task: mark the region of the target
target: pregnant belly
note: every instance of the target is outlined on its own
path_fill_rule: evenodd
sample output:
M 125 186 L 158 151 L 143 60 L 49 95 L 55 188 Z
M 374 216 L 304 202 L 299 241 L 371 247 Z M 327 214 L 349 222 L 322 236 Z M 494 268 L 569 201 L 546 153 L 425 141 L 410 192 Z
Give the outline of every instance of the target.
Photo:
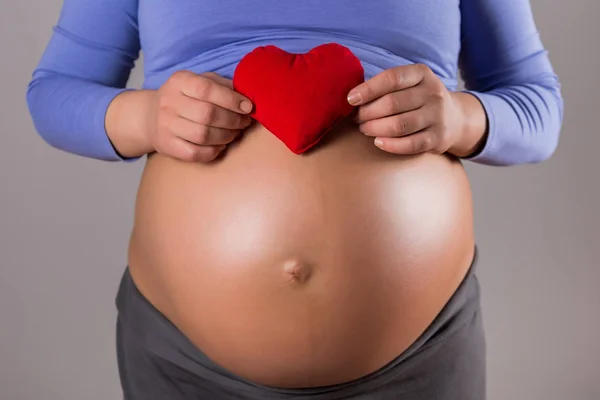
M 470 187 L 461 163 L 449 157 L 430 154 L 408 157 L 383 153 L 352 124 L 344 121 L 331 131 L 314 151 L 297 157 L 259 123 L 250 127 L 239 142 L 232 144 L 223 158 L 211 164 L 185 163 L 156 154 L 149 156 L 139 189 L 129 259 L 131 274 L 142 294 L 211 359 L 240 376 L 262 384 L 281 387 L 320 386 L 354 380 L 380 368 L 400 354 L 427 328 L 461 282 L 470 265 L 474 247 Z

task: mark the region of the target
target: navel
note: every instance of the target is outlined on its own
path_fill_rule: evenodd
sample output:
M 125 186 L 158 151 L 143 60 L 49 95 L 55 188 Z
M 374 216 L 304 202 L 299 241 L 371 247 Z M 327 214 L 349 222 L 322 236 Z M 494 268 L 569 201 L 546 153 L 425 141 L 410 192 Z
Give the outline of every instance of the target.
M 285 279 L 291 283 L 299 284 L 303 284 L 307 282 L 310 277 L 312 271 L 310 265 L 297 259 L 292 259 L 284 262 L 282 271 Z

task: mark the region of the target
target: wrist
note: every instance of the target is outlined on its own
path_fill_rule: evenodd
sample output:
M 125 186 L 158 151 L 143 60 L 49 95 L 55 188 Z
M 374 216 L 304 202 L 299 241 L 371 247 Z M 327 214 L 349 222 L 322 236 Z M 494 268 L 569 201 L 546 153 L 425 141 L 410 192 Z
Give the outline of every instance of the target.
M 107 134 L 116 152 L 123 158 L 132 158 L 139 157 L 154 150 L 151 144 L 150 135 L 153 125 L 153 120 L 156 91 L 150 90 L 127 90 L 116 96 L 110 104 L 106 113 L 105 124 Z
M 458 130 L 456 139 L 447 152 L 461 158 L 465 158 L 479 152 L 485 145 L 487 139 L 488 127 L 488 122 L 486 113 L 483 106 L 477 98 L 470 93 L 462 92 L 451 92 L 450 94 L 457 107 L 461 122 Z

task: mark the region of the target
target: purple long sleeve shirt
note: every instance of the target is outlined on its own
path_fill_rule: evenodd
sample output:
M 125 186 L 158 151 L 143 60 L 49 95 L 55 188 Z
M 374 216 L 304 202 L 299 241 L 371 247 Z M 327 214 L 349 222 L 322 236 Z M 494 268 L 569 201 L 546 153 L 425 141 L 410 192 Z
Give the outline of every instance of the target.
M 45 141 L 56 148 L 86 157 L 117 161 L 132 161 L 138 158 L 124 159 L 115 150 L 106 133 L 105 115 L 110 102 L 123 91 L 134 63 L 142 50 L 144 57 L 144 89 L 157 89 L 175 71 L 185 69 L 199 73 L 209 71 L 231 78 L 239 60 L 257 46 L 272 44 L 290 52 L 303 53 L 322 43 L 337 42 L 351 49 L 363 63 L 366 79 L 395 66 L 417 63 L 427 64 L 450 90 L 457 90 L 459 73 L 464 80 L 466 89 L 481 101 L 488 117 L 488 135 L 484 147 L 468 160 L 486 165 L 511 165 L 540 162 L 550 157 L 558 144 L 563 115 L 563 103 L 559 82 L 538 34 L 528 0 L 307 0 L 291 2 L 276 0 L 247 1 L 187 0 L 66 0 L 51 38 L 28 87 L 27 100 L 35 127 Z

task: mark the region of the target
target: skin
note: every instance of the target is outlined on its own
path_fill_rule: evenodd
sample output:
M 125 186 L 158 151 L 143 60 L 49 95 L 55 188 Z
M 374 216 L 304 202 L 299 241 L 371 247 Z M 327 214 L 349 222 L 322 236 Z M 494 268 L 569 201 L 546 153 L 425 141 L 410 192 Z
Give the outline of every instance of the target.
M 233 89 L 232 81 L 213 73 L 195 74 L 189 71 L 177 71 L 157 90 L 126 91 L 114 99 L 107 112 L 106 125 L 108 136 L 119 153 L 126 158 L 141 156 L 154 151 L 183 161 L 194 162 L 211 162 L 252 122 L 247 114 L 253 109 L 250 100 Z M 429 67 L 420 63 L 388 69 L 349 91 L 348 102 L 357 107 L 355 120 L 363 134 L 374 138 L 374 145 L 386 152 L 405 155 L 429 152 L 440 154 L 447 152 L 458 157 L 467 157 L 481 149 L 487 137 L 487 117 L 481 104 L 472 94 L 449 91 Z
M 423 64 L 414 64 L 386 70 L 350 91 L 348 98 L 349 103 L 358 107 L 356 122 L 360 124 L 360 129 L 365 135 L 375 137 L 374 144 L 383 150 L 391 153 L 407 155 L 428 152 L 440 154 L 448 152 L 458 157 L 465 157 L 477 151 L 485 143 L 487 122 L 485 112 L 481 104 L 475 97 L 468 93 L 450 92 L 430 68 Z
M 138 290 L 197 347 L 216 363 L 251 381 L 278 387 L 313 387 L 344 382 L 366 376 L 394 359 L 413 343 L 437 315 L 463 279 L 473 256 L 473 226 L 471 192 L 464 168 L 455 157 L 428 153 L 417 156 L 401 156 L 382 151 L 348 117 L 326 134 L 321 145 L 299 158 L 262 125 L 254 122 L 236 142 L 227 147 L 225 156 L 209 163 L 192 163 L 153 153 L 146 160 L 136 198 L 135 215 L 127 265 Z
M 230 81 L 212 74 L 179 73 L 171 77 L 158 91 L 127 91 L 113 100 L 106 121 L 109 136 L 120 153 L 129 158 L 149 153 L 137 194 L 134 228 L 130 240 L 128 265 L 136 286 L 145 298 L 211 359 L 241 376 L 262 384 L 283 387 L 313 387 L 349 381 L 376 371 L 406 349 L 425 330 L 461 282 L 472 258 L 473 236 L 469 183 L 461 164 L 453 157 L 425 154 L 418 157 L 394 155 L 371 144 L 379 131 L 357 129 L 363 125 L 347 118 L 323 139 L 323 145 L 301 158 L 291 153 L 261 124 L 254 123 L 244 129 L 250 119 L 239 106 L 246 98 L 233 90 Z M 364 118 L 366 126 L 403 112 L 401 108 L 382 109 L 387 98 L 417 97 L 401 90 L 375 91 L 367 85 L 364 103 L 356 107 L 356 119 Z M 227 156 L 215 160 L 227 145 Z M 243 129 L 243 139 L 231 143 Z
M 118 153 L 127 158 L 140 156 L 154 151 L 179 160 L 190 162 L 211 162 L 251 123 L 251 118 L 247 115 L 252 109 L 252 103 L 244 96 L 233 90 L 232 81 L 213 73 L 195 74 L 189 71 L 177 71 L 157 90 L 127 91 L 117 96 L 109 106 L 106 117 L 106 132 Z

